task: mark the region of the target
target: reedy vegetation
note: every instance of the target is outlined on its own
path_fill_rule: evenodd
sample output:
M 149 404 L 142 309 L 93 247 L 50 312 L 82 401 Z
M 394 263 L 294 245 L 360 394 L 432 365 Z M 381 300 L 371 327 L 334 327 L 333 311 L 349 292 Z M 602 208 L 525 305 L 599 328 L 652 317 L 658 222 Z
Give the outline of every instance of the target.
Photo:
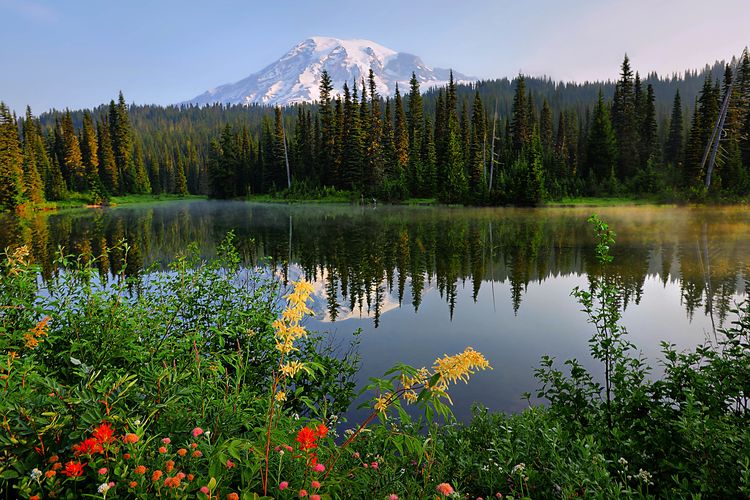
M 591 355 L 602 364 L 601 373 L 589 373 L 575 360 L 567 361 L 568 375 L 555 367 L 554 359 L 545 358 L 536 373 L 541 385 L 538 395 L 550 402 L 509 417 L 477 409 L 472 423 L 456 424 L 447 405 L 447 385 L 490 365 L 474 350 L 436 360 L 431 370 L 398 365 L 382 379 L 373 379 L 365 389 L 374 391 L 371 416 L 336 442 L 334 425 L 353 397 L 350 379 L 357 365 L 354 356 L 337 359 L 300 325 L 310 291 L 306 282 L 295 283 L 282 312 L 277 281 L 240 268 L 229 239 L 216 262 L 200 262 L 194 248 L 171 266 L 170 272 L 148 274 L 133 280 L 120 279 L 105 287 L 90 262 L 60 258 L 58 273 L 42 286 L 24 248 L 7 253 L 0 282 L 4 397 L 0 409 L 3 430 L 0 473 L 7 496 L 57 493 L 59 497 L 131 497 L 141 495 L 210 498 L 254 498 L 258 493 L 286 499 L 304 494 L 314 498 L 421 498 L 462 493 L 485 498 L 497 495 L 539 498 L 584 496 L 598 498 L 700 497 L 750 497 L 750 440 L 748 404 L 750 379 L 750 302 L 739 305 L 736 322 L 715 342 L 681 354 L 664 345 L 665 376 L 653 382 L 619 322 L 622 297 L 618 277 L 609 266 L 614 235 L 603 221 L 592 217 L 597 236 L 596 256 L 603 272 L 591 276 L 588 290 L 573 291 L 595 329 L 590 341 Z M 401 401 L 418 405 L 417 419 L 407 412 Z

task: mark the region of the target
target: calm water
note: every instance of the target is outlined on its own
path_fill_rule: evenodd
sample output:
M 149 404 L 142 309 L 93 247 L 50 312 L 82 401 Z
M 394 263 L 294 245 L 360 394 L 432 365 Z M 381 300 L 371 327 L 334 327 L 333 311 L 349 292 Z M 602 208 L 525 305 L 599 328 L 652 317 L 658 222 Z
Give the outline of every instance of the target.
M 82 210 L 23 219 L 0 217 L 0 246 L 28 243 L 36 260 L 50 273 L 52 256 L 60 244 L 72 253 L 95 254 L 124 238 L 133 246 L 127 272 L 134 273 L 153 263 L 164 264 L 194 240 L 208 257 L 230 229 L 234 231 L 245 263 L 268 265 L 292 280 L 302 275 L 316 283 L 315 316 L 307 325 L 347 342 L 356 329 L 361 328 L 362 380 L 382 373 L 398 361 L 427 366 L 439 355 L 461 352 L 468 344 L 485 354 L 495 368 L 452 391 L 458 417 L 467 417 L 472 400 L 496 410 L 516 411 L 525 405 L 520 394 L 537 389 L 532 373 L 543 353 L 563 360 L 574 356 L 591 367 L 586 342 L 592 331 L 569 292 L 576 286 L 586 286 L 588 273 L 596 273 L 591 232 L 585 220 L 595 210 L 617 231 L 614 268 L 628 292 L 624 320 L 632 338 L 659 374 L 659 343 L 662 339 L 686 349 L 713 335 L 713 328 L 732 320 L 730 309 L 743 297 L 746 265 L 750 262 L 750 211 L 742 208 L 690 208 L 482 209 L 247 204 L 240 202 L 192 201 L 107 209 Z

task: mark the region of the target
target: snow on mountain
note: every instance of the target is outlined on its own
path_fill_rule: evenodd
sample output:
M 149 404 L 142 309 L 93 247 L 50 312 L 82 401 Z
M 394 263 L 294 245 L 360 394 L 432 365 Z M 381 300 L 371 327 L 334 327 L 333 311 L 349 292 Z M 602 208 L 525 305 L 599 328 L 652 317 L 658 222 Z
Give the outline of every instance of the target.
M 450 70 L 428 67 L 418 56 L 398 52 L 368 40 L 352 39 L 348 40 L 316 36 L 300 42 L 276 62 L 238 82 L 223 85 L 207 91 L 185 103 L 200 105 L 215 103 L 234 104 L 246 104 L 285 105 L 294 103 L 316 101 L 319 97 L 319 87 L 322 70 L 327 70 L 332 80 L 335 94 L 340 92 L 345 82 L 351 87 L 353 81 L 359 82 L 367 77 L 369 69 L 373 69 L 378 92 L 382 96 L 393 96 L 397 82 L 402 92 L 407 91 L 412 72 L 416 74 L 422 90 L 447 84 Z M 468 82 L 477 80 L 454 71 L 454 79 L 458 82 Z

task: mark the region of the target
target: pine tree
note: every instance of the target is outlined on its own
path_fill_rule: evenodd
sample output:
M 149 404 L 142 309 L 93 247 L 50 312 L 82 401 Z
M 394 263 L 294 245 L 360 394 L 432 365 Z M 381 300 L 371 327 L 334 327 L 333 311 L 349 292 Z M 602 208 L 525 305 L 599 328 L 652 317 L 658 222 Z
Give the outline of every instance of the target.
M 82 191 L 85 187 L 85 169 L 83 165 L 81 152 L 78 138 L 75 131 L 70 111 L 66 109 L 66 112 L 61 123 L 62 129 L 63 151 L 63 157 L 61 165 L 63 169 L 63 174 L 69 187 L 75 191 Z
M 395 113 L 394 139 L 396 154 L 396 162 L 400 177 L 405 181 L 408 177 L 406 169 L 408 168 L 409 156 L 409 144 L 408 127 L 403 105 L 398 85 L 396 85 L 395 96 L 394 101 Z
M 319 103 L 321 145 L 318 151 L 318 161 L 320 165 L 321 173 L 321 178 L 323 183 L 329 182 L 336 186 L 338 182 L 338 170 L 335 164 L 337 161 L 337 155 L 335 150 L 335 146 L 337 134 L 336 118 L 333 107 L 332 98 L 333 85 L 327 70 L 322 70 L 321 79 L 319 89 L 320 94 Z
M 438 188 L 436 158 L 436 150 L 433 133 L 433 128 L 429 118 L 425 117 L 423 126 L 422 137 L 422 146 L 420 156 L 420 160 L 422 167 L 423 174 L 421 179 L 420 192 L 420 196 L 434 196 Z
M 97 145 L 98 161 L 102 182 L 106 191 L 111 194 L 118 194 L 120 185 L 119 178 L 119 172 L 116 164 L 114 152 L 112 146 L 108 123 L 106 120 L 97 122 L 97 137 L 98 141 Z
M 85 189 L 88 190 L 92 197 L 92 202 L 96 203 L 100 203 L 106 199 L 102 182 L 100 178 L 99 167 L 98 148 L 98 144 L 93 122 L 91 115 L 88 111 L 84 111 L 81 135 L 81 153 L 84 170 L 85 184 Z
M 475 95 L 472 110 L 471 143 L 470 147 L 469 172 L 469 187 L 474 194 L 481 194 L 484 190 L 486 186 L 485 179 L 485 160 L 486 154 L 485 150 L 486 140 L 485 112 L 481 98 L 477 89 Z
M 530 120 L 528 114 L 528 104 L 526 98 L 526 90 L 525 79 L 523 75 L 519 75 L 516 81 L 516 89 L 513 101 L 513 106 L 511 126 L 512 136 L 512 150 L 514 154 L 519 154 L 523 149 L 529 145 L 531 136 Z
M 16 120 L 4 102 L 0 102 L 0 207 L 9 210 L 13 210 L 23 203 L 23 156 L 20 145 Z
M 613 178 L 617 152 L 616 145 L 616 141 L 610 119 L 608 108 L 604 101 L 602 91 L 600 90 L 597 104 L 594 110 L 593 122 L 590 129 L 587 150 L 587 170 L 596 182 L 600 184 L 608 181 Z
M 678 89 L 675 94 L 673 102 L 669 131 L 665 148 L 664 159 L 666 163 L 674 166 L 679 170 L 682 164 L 683 154 L 683 113 L 680 94 Z
M 639 161 L 638 134 L 639 130 L 637 116 L 633 75 L 630 65 L 629 59 L 626 54 L 621 69 L 621 75 L 616 87 L 616 97 L 613 103 L 612 114 L 612 123 L 617 141 L 618 153 L 618 175 L 621 180 L 630 178 L 634 173 Z
M 136 168 L 134 158 L 132 131 L 129 118 L 128 109 L 122 92 L 120 92 L 118 98 L 118 103 L 111 101 L 109 107 L 109 127 L 112 145 L 118 172 L 119 185 L 118 188 L 118 193 L 123 194 L 136 191 Z
M 175 170 L 175 186 L 174 193 L 182 196 L 188 194 L 187 179 L 185 173 L 185 162 L 183 156 L 179 154 L 177 164 Z
M 380 113 L 380 98 L 377 92 L 375 77 L 372 69 L 369 70 L 368 80 L 370 103 L 367 124 L 365 128 L 367 132 L 366 149 L 365 155 L 366 161 L 366 179 L 367 191 L 371 194 L 378 191 L 383 181 L 384 175 L 384 168 L 382 146 L 382 129 Z M 367 102 L 363 96 L 363 107 Z
M 421 163 L 424 117 L 423 102 L 418 81 L 414 72 L 412 72 L 408 102 L 408 110 L 407 114 L 409 153 L 408 170 L 410 174 L 409 183 L 411 192 L 419 195 L 423 195 L 422 189 L 424 184 L 424 171 L 422 161 Z
M 30 109 L 27 105 L 25 118 L 23 122 L 23 195 L 26 200 L 38 204 L 44 201 L 44 186 L 39 166 L 44 165 L 43 159 L 37 157 L 41 154 L 44 154 L 44 149 L 39 147 L 40 138 Z
M 553 128 L 553 118 L 551 109 L 546 99 L 544 98 L 540 118 L 540 125 L 539 127 L 541 143 L 544 155 L 547 156 L 551 153 L 554 145 L 553 138 L 554 133 Z
M 640 154 L 641 160 L 641 168 L 645 168 L 650 161 L 659 160 L 655 157 L 657 150 L 657 128 L 654 89 L 652 84 L 648 84 L 645 98 L 642 97 L 642 118 L 640 134 L 640 142 L 641 150 Z
M 151 193 L 151 187 L 149 177 L 145 165 L 142 148 L 140 141 L 136 141 L 134 149 L 133 168 L 134 179 L 132 192 L 140 194 L 147 194 Z
M 362 140 L 357 86 L 355 81 L 351 94 L 346 84 L 344 87 L 344 140 L 342 156 L 342 180 L 345 187 L 352 190 L 358 190 L 361 188 L 362 172 Z

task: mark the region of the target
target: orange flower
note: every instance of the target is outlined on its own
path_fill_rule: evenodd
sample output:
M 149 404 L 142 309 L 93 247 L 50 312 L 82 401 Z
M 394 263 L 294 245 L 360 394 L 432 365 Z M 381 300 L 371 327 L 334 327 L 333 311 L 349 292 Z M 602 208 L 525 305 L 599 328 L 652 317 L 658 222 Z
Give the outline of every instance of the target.
M 187 477 L 188 481 L 193 481 L 194 477 L 194 475 L 192 474 L 188 474 Z
M 85 465 L 80 462 L 69 461 L 65 466 L 65 470 L 63 472 L 66 476 L 71 477 L 78 477 L 83 475 L 83 471 Z
M 190 446 L 193 450 L 194 449 L 198 447 L 198 444 L 196 443 L 192 443 L 191 442 Z
M 160 454 L 164 454 L 168 452 L 167 451 L 166 447 L 162 446 L 158 448 L 158 450 Z
M 29 500 L 40 500 L 40 497 L 38 495 L 34 495 L 30 497 L 29 496 Z
M 55 471 L 60 469 L 63 467 L 62 463 L 58 462 L 57 462 L 52 465 L 52 470 L 56 470 Z
M 56 471 L 54 470 L 49 470 L 45 473 L 45 477 L 48 479 L 53 477 L 56 475 Z
M 168 460 L 166 463 L 165 469 L 168 473 L 172 471 L 174 468 L 175 462 L 172 460 Z
M 59 457 L 58 455 L 54 455 L 49 458 L 48 462 L 51 463 L 51 464 L 56 462 L 59 461 Z
M 297 434 L 296 440 L 299 444 L 300 450 L 304 451 L 310 449 L 316 448 L 317 446 L 315 442 L 317 438 L 316 433 L 311 429 L 307 427 L 303 427 Z
M 200 450 L 196 450 L 192 453 L 192 457 L 196 458 L 200 458 L 203 455 L 201 451 Z
M 135 443 L 139 441 L 139 437 L 135 434 L 131 433 L 127 433 L 123 438 L 123 442 L 127 444 L 131 444 Z
M 158 470 L 155 470 L 152 475 L 152 481 L 157 481 L 161 478 L 163 474 L 162 471 Z
M 455 491 L 449 483 L 440 483 L 436 488 L 437 492 L 442 495 L 447 496 L 451 495 Z
M 147 469 L 146 467 L 142 465 L 139 465 L 135 467 L 134 472 L 136 474 L 142 475 L 146 473 Z
M 94 438 L 88 438 L 78 444 L 74 444 L 72 448 L 76 457 L 82 455 L 93 455 L 97 453 L 102 453 L 103 449 L 100 442 Z
M 181 481 L 178 475 L 173 477 L 167 477 L 164 481 L 164 483 L 163 483 L 165 487 L 175 488 L 180 486 Z
M 130 488 L 136 488 L 138 484 L 136 481 L 131 481 L 129 484 Z
M 323 424 L 319 424 L 316 428 L 316 432 L 318 437 L 321 438 L 325 437 L 327 434 L 329 429 L 324 425 Z
M 183 457 L 187 454 L 187 449 L 183 448 L 179 448 L 176 453 L 180 456 Z
M 128 460 L 132 457 L 131 456 L 130 453 L 124 453 L 123 455 L 123 459 Z
M 237 493 L 233 492 L 232 492 L 228 494 L 227 493 L 226 500 L 239 500 L 239 496 Z
M 114 442 L 114 431 L 109 423 L 105 422 L 93 430 L 92 436 L 102 444 L 108 444 Z

